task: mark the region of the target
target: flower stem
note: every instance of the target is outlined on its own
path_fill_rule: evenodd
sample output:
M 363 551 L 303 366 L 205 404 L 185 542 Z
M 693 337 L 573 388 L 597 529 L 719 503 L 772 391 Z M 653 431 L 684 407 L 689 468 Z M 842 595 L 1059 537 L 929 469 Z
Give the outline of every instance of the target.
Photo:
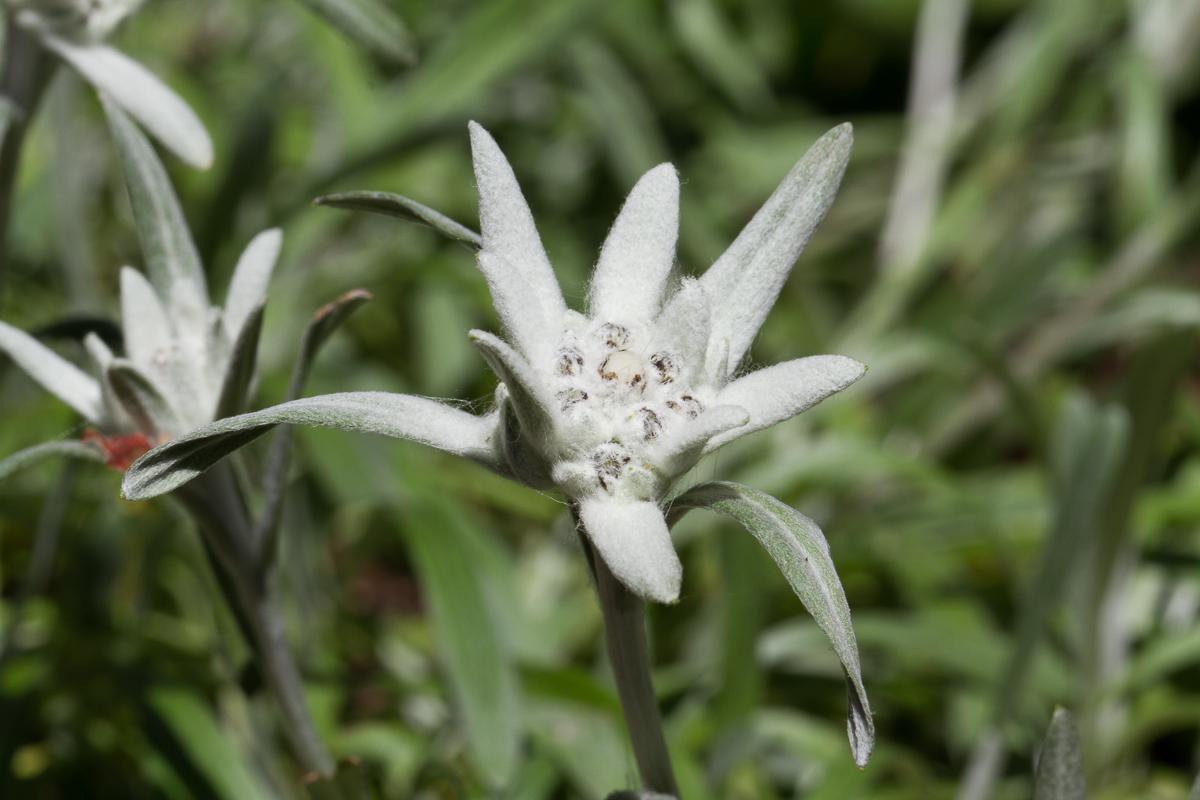
M 284 734 L 297 761 L 306 772 L 327 775 L 334 773 L 335 764 L 317 732 L 304 697 L 302 679 L 288 645 L 276 601 L 272 571 L 260 567 L 249 546 L 252 527 L 232 472 L 219 466 L 177 494 L 199 526 L 227 601 L 232 609 L 282 717 Z
M 662 723 L 652 682 L 646 642 L 644 602 L 625 588 L 613 575 L 603 560 L 596 555 L 583 530 L 577 511 L 572 508 L 582 545 L 593 574 L 605 625 L 606 645 L 634 754 L 645 790 L 678 797 L 678 789 L 662 727 Z
M 0 122 L 0 302 L 3 298 L 8 259 L 7 250 L 7 234 L 14 190 L 25 134 L 52 72 L 53 62 L 36 40 L 9 16 L 4 33 L 3 64 L 0 68 L 0 101 L 6 101 L 13 106 L 7 122 Z

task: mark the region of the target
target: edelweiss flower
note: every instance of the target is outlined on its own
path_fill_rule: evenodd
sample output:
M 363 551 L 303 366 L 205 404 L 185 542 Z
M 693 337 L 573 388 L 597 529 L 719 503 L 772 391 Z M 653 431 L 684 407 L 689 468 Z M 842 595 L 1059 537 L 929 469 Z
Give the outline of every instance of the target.
M 253 373 L 267 285 L 282 244 L 281 231 L 267 230 L 253 239 L 238 261 L 223 309 L 210 304 L 200 261 L 165 173 L 147 141 L 118 109 L 108 109 L 127 171 L 138 229 L 147 261 L 149 280 L 136 269 L 124 266 L 119 277 L 125 356 L 115 356 L 95 332 L 83 340 L 97 377 L 92 377 L 24 332 L 0 321 L 0 349 L 42 386 L 73 408 L 100 432 L 87 435 L 86 441 L 101 444 L 111 465 L 128 466 L 128 448 L 137 442 L 131 435 L 144 437 L 143 450 L 202 424 L 245 409 Z
M 585 531 L 615 576 L 637 594 L 663 603 L 678 599 L 682 572 L 662 511 L 677 480 L 704 455 L 741 436 L 788 419 L 859 379 L 865 367 L 842 356 L 811 356 L 738 376 L 738 369 L 802 248 L 830 205 L 845 168 L 853 138 L 848 124 L 833 129 L 814 145 L 720 259 L 702 277 L 671 283 L 678 224 L 679 182 L 674 168 L 666 164 L 651 169 L 633 188 L 603 245 L 590 287 L 586 314 L 568 309 L 512 169 L 491 136 L 481 126 L 470 125 L 481 217 L 478 263 L 488 283 L 506 337 L 473 330 L 469 336 L 500 379 L 495 410 L 481 418 L 429 399 L 385 393 L 345 393 L 304 399 L 210 424 L 144 456 L 127 474 L 123 492 L 132 499 L 157 495 L 190 480 L 224 455 L 280 422 L 370 431 L 415 440 L 471 458 L 530 486 L 559 488 L 578 509 Z M 474 234 L 424 208 L 423 218 L 468 241 Z
M 209 168 L 213 159 L 213 146 L 204 126 L 184 101 L 144 67 L 103 42 L 123 20 L 142 4 L 142 0 L 0 0 L 0 9 L 10 12 L 20 27 L 74 69 L 100 92 L 121 106 L 153 135 L 188 164 L 203 169 Z

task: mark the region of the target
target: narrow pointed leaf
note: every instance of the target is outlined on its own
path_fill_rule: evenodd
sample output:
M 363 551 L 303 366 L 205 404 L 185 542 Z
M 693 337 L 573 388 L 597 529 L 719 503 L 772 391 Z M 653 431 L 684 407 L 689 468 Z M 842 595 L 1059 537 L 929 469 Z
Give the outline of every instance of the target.
M 223 308 L 225 331 L 230 342 L 236 342 L 243 333 L 243 329 L 255 313 L 260 315 L 267 298 L 268 286 L 282 247 L 283 237 L 280 229 L 269 229 L 258 234 L 247 246 L 240 257 L 231 280 Z
M 355 211 L 361 211 L 389 216 L 428 226 L 452 239 L 463 242 L 476 249 L 482 248 L 482 237 L 478 233 L 435 210 L 405 196 L 385 192 L 363 191 L 352 191 L 319 197 L 312 202 L 317 205 Z
M 157 355 L 169 349 L 173 334 L 171 325 L 159 297 L 154 288 L 140 271 L 128 266 L 122 268 L 120 275 L 120 292 L 122 325 L 126 355 L 138 366 L 151 373 L 159 371 L 155 364 Z
M 131 361 L 123 358 L 116 358 L 111 361 L 106 371 L 107 378 L 117 402 L 141 432 L 151 436 L 173 434 L 179 427 L 179 423 L 169 402 L 150 377 Z
M 781 184 L 726 251 L 701 278 L 711 297 L 721 299 L 714 309 L 713 342 L 729 339 L 728 370 L 736 369 L 777 298 L 796 260 L 833 202 L 849 159 L 853 138 L 851 126 L 847 123 L 833 129 L 816 142 L 787 175 Z
M 630 193 L 603 245 L 589 291 L 590 316 L 604 321 L 626 324 L 645 323 L 658 313 L 674 260 L 679 221 L 679 180 L 673 165 L 661 164 L 643 175 Z
M 190 165 L 206 170 L 213 162 L 213 144 L 203 124 L 189 106 L 157 77 L 140 64 L 111 47 L 100 43 L 77 43 L 44 31 L 40 39 L 98 90 L 120 106 L 169 149 Z
M 682 578 L 682 567 L 674 548 L 662 512 L 655 503 L 600 496 L 585 499 L 580 503 L 579 516 L 584 530 L 599 556 L 618 580 L 637 596 L 660 603 L 673 603 L 678 600 Z
M 720 391 L 717 398 L 718 403 L 742 406 L 750 413 L 749 425 L 714 437 L 704 451 L 710 452 L 740 437 L 772 426 L 799 414 L 857 381 L 866 371 L 861 363 L 847 357 L 834 355 L 821 355 L 797 359 L 758 370 L 736 380 Z
M 99 384 L 77 367 L 24 332 L 0 321 L 0 352 L 5 353 L 36 382 L 96 425 L 103 417 L 102 397 Z
M 150 144 L 122 110 L 107 99 L 104 105 L 123 169 L 131 206 L 149 277 L 170 314 L 177 322 L 177 331 L 192 326 L 200 330 L 206 317 L 209 304 L 204 275 L 197 251 L 174 190 L 163 166 Z
M 239 334 L 232 347 L 213 417 L 219 419 L 239 413 L 247 407 L 249 396 L 256 374 L 258 348 L 263 319 L 264 306 L 260 305 L 251 311 L 241 326 Z
M 1054 712 L 1038 761 L 1033 796 L 1034 800 L 1086 800 L 1087 793 L 1078 733 L 1070 714 L 1064 708 L 1057 708 Z
M 557 339 L 558 330 L 556 312 L 542 304 L 522 273 L 513 263 L 495 253 L 484 250 L 477 253 L 477 263 L 488 284 L 494 307 L 509 339 L 522 356 L 533 362 L 551 357 L 550 343 Z
M 552 438 L 555 427 L 555 417 L 552 401 L 543 390 L 537 376 L 524 358 L 496 336 L 482 331 L 474 330 L 469 333 L 470 341 L 478 348 L 491 369 L 505 385 L 515 413 L 524 431 L 540 442 Z
M 417 57 L 414 37 L 400 16 L 383 0 L 299 0 L 305 5 L 321 16 L 348 37 L 377 55 L 391 62 L 402 65 L 410 65 L 416 63 Z
M 480 220 L 484 251 L 496 254 L 517 268 L 529 287 L 530 295 L 548 316 L 565 313 L 566 307 L 555 274 L 544 249 L 533 218 L 510 164 L 491 135 L 483 127 L 472 121 L 469 126 L 475 172 L 480 204 Z
M 823 534 L 813 521 L 771 496 L 751 488 L 727 482 L 711 482 L 693 488 L 671 501 L 672 518 L 676 519 L 691 508 L 706 508 L 733 518 L 755 537 L 773 559 L 805 607 L 831 642 L 846 675 L 849 695 L 848 735 L 854 760 L 860 767 L 866 764 L 874 744 L 874 725 L 862 678 L 856 637 L 852 626 L 849 607 Z
M 47 442 L 24 449 L 0 459 L 0 481 L 17 472 L 52 457 L 67 457 L 95 461 L 103 463 L 105 459 L 103 452 L 91 443 L 75 440 L 65 440 Z
M 481 418 L 427 398 L 380 392 L 351 392 L 300 399 L 246 414 L 219 420 L 196 429 L 148 453 L 136 462 L 126 474 L 122 492 L 129 499 L 144 499 L 168 492 L 196 477 L 228 454 L 255 440 L 278 424 L 296 424 L 372 433 L 415 441 L 495 467 L 499 465 L 492 444 L 494 417 Z
M 294 428 L 290 425 L 283 425 L 273 438 L 263 479 L 263 509 L 256 524 L 254 539 L 260 549 L 260 558 L 268 562 L 274 558 L 276 551 L 275 542 L 283 503 L 286 478 L 294 439 Z M 306 328 L 284 401 L 293 401 L 301 395 L 313 362 L 323 345 L 337 328 L 357 309 L 372 298 L 369 292 L 360 289 L 346 293 L 317 311 Z

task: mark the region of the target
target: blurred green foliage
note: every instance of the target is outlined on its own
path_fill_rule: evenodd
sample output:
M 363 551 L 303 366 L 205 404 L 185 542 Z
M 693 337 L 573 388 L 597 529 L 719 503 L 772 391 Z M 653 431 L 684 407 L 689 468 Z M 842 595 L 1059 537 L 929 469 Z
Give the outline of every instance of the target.
M 686 569 L 682 602 L 651 612 L 657 684 L 684 798 L 952 798 L 982 741 L 1003 753 L 994 797 L 1030 797 L 1033 753 L 1056 703 L 1074 710 L 1094 798 L 1185 798 L 1200 752 L 1200 388 L 1196 342 L 1200 318 L 1200 11 L 1195 0 L 984 0 L 971 4 L 962 37 L 962 75 L 949 116 L 907 112 L 912 63 L 955 32 L 948 16 L 915 33 L 922 3 L 875 0 L 788 4 L 765 0 L 393 2 L 415 41 L 416 65 L 369 54 L 298 2 L 153 2 L 118 34 L 120 48 L 150 66 L 194 106 L 214 137 L 218 161 L 207 174 L 168 162 L 215 287 L 225 285 L 240 247 L 259 229 L 280 224 L 287 236 L 264 328 L 260 403 L 278 400 L 309 312 L 341 292 L 364 286 L 376 296 L 338 335 L 314 371 L 310 392 L 374 388 L 489 402 L 494 383 L 465 339 L 468 327 L 497 327 L 469 251 L 413 224 L 309 206 L 315 195 L 346 188 L 398 191 L 473 226 L 477 217 L 464 122 L 476 117 L 493 131 L 515 164 L 569 301 L 578 303 L 602 236 L 635 178 L 658 161 L 674 161 L 684 181 L 680 270 L 705 269 L 818 134 L 849 118 L 858 139 L 845 184 L 753 348 L 756 363 L 838 351 L 870 364 L 867 379 L 800 419 L 742 441 L 696 471 L 769 491 L 822 523 L 851 603 L 880 739 L 870 766 L 856 770 L 844 739 L 845 688 L 835 654 L 751 537 L 710 515 L 691 515 L 676 531 Z M 497 775 L 513 774 L 504 798 L 604 797 L 636 775 L 601 646 L 599 613 L 562 504 L 514 486 L 467 463 L 395 441 L 303 431 L 283 526 L 283 586 L 315 716 L 337 756 L 353 756 L 383 797 L 487 797 Z M 0 484 L 0 612 L 6 648 L 0 668 L 0 797 L 270 797 L 299 791 L 265 700 L 242 670 L 245 654 L 192 532 L 168 503 L 122 503 L 115 472 L 49 464 Z M 37 118 L 20 172 L 3 319 L 31 330 L 71 315 L 115 317 L 117 269 L 141 258 L 96 98 L 62 73 Z M 81 432 L 71 414 L 6 364 L 0 366 L 0 453 Z M 899 192 L 901 164 L 940 177 Z M 245 468 L 261 467 L 266 446 L 250 451 Z

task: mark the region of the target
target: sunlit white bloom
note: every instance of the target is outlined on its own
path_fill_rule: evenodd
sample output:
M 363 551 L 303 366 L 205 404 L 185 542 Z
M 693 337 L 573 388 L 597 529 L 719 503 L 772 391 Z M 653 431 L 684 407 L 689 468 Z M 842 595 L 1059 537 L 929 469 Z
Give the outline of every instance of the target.
M 16 22 L 44 47 L 73 68 L 99 91 L 122 107 L 149 132 L 188 164 L 204 169 L 212 165 L 213 146 L 206 129 L 187 103 L 144 67 L 103 42 L 119 24 L 142 4 L 142 0 L 0 0 L 0 9 L 15 15 Z
M 475 459 L 529 486 L 560 489 L 577 506 L 585 531 L 615 576 L 637 594 L 663 603 L 678 599 L 682 570 L 661 509 L 676 481 L 704 455 L 737 438 L 792 417 L 859 379 L 865 367 L 843 356 L 810 356 L 739 376 L 739 368 L 796 259 L 833 200 L 853 143 L 849 124 L 837 127 L 814 144 L 721 258 L 699 279 L 672 280 L 679 215 L 679 180 L 667 163 L 648 171 L 633 188 L 602 247 L 583 312 L 568 309 L 512 169 L 489 133 L 474 123 L 470 131 L 480 203 L 481 238 L 478 261 L 504 329 L 503 337 L 475 330 L 469 335 L 500 380 L 495 410 L 482 418 L 426 398 L 380 393 L 349 393 L 304 399 L 208 425 L 146 456 L 127 474 L 124 490 L 128 497 L 148 497 L 176 487 L 277 423 L 296 423 L 369 431 L 416 440 Z

